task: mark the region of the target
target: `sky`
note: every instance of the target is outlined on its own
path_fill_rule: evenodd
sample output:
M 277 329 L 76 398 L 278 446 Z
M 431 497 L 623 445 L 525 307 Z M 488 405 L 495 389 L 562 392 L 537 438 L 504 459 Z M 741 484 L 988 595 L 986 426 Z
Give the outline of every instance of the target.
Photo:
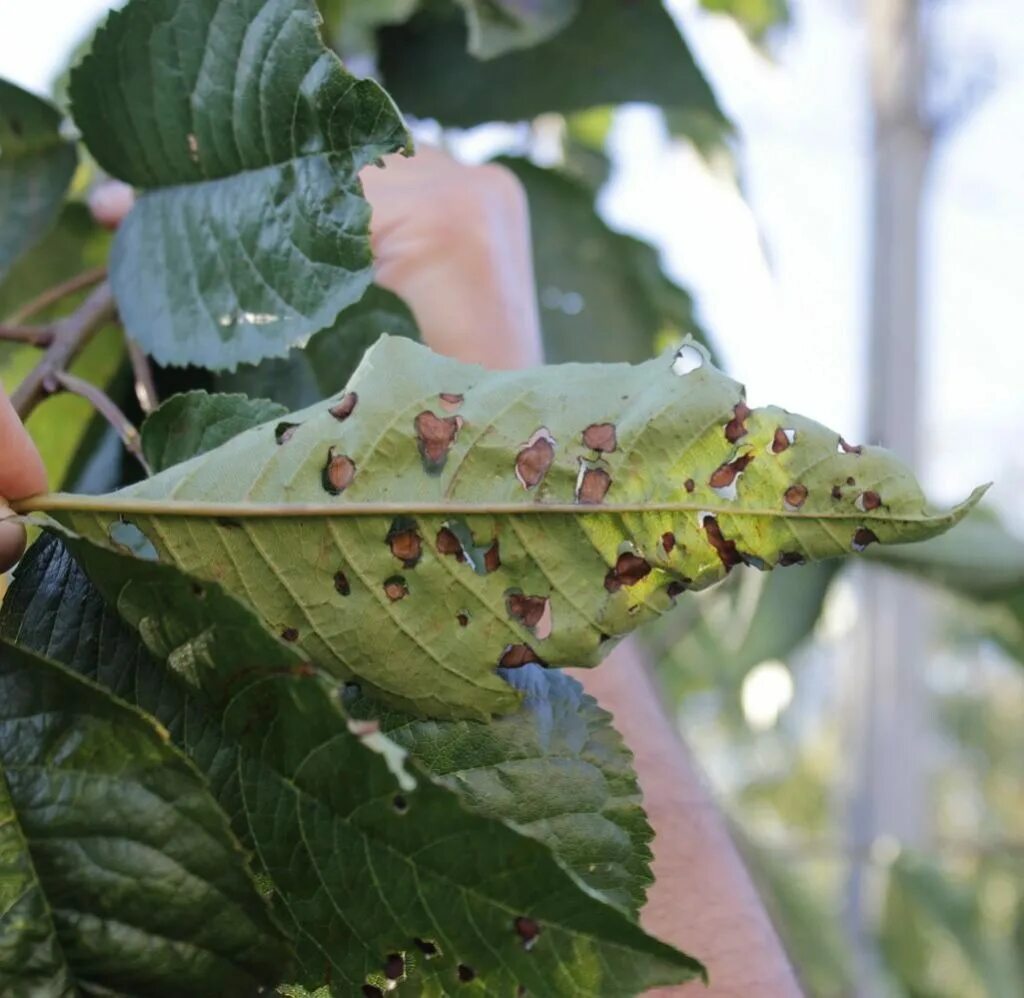
M 772 45 L 771 59 L 751 48 L 731 20 L 697 11 L 695 0 L 668 0 L 741 136 L 737 152 L 743 195 L 727 174 L 711 170 L 690 147 L 668 141 L 654 115 L 639 106 L 620 113 L 613 136 L 618 168 L 601 207 L 614 226 L 655 240 L 670 271 L 692 289 L 731 374 L 746 384 L 752 404 L 776 403 L 814 417 L 856 440 L 864 419 L 866 364 L 868 171 L 870 159 L 865 40 L 860 0 L 793 0 L 794 25 Z M 919 472 L 932 495 L 943 503 L 959 500 L 978 482 L 995 480 L 991 500 L 1019 530 L 1024 530 L 1024 505 L 1015 500 L 1024 483 L 1024 454 L 1014 432 L 1024 429 L 1024 338 L 1024 286 L 1017 272 L 1024 256 L 1024 31 L 1018 0 L 944 0 L 929 5 L 936 56 L 933 77 L 936 106 L 949 106 L 977 74 L 993 81 L 987 97 L 942 140 L 933 162 L 925 226 L 924 451 Z M 44 94 L 69 53 L 109 5 L 105 0 L 0 0 L 0 75 Z

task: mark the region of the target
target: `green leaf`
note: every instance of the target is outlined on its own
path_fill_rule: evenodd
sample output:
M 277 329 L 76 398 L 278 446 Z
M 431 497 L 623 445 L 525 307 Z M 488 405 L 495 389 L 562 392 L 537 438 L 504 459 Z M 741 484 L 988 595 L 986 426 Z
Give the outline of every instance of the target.
M 586 185 L 558 171 L 537 167 L 523 160 L 502 159 L 524 185 L 529 199 L 538 300 L 540 304 L 546 354 L 550 362 L 583 361 L 644 361 L 669 344 L 691 334 L 704 342 L 703 334 L 694 318 L 692 298 L 662 273 L 656 249 L 645 243 L 610 229 L 596 213 L 593 193 Z
M 3 874 L 0 901 L 0 990 L 4 995 L 139 994 L 162 996 L 197 994 L 250 995 L 258 985 L 275 983 L 285 955 L 264 903 L 246 869 L 246 859 L 195 769 L 168 744 L 166 733 L 150 719 L 60 665 L 0 640 L 0 847 Z
M 143 541 L 185 571 L 220 583 L 249 602 L 271 629 L 295 642 L 319 667 L 368 684 L 368 691 L 412 712 L 437 716 L 480 716 L 514 709 L 518 698 L 494 670 L 531 661 L 592 667 L 608 651 L 609 641 L 666 612 L 684 589 L 706 589 L 742 562 L 764 568 L 849 554 L 875 542 L 900 543 L 936 535 L 955 523 L 981 494 L 949 513 L 932 513 L 912 476 L 890 453 L 875 447 L 850 448 L 831 430 L 780 409 L 747 410 L 741 387 L 714 369 L 694 343 L 640 365 L 585 365 L 493 372 L 445 358 L 405 339 L 383 337 L 367 355 L 343 396 L 290 415 L 293 430 L 282 437 L 276 420 L 244 433 L 220 448 L 108 497 L 42 497 L 14 505 L 20 510 L 52 511 L 70 528 L 99 543 Z
M 700 964 L 647 937 L 624 914 L 592 894 L 539 843 L 495 819 L 463 810 L 455 794 L 420 769 L 391 771 L 388 760 L 351 732 L 332 687 L 289 647 L 266 633 L 248 610 L 214 584 L 198 584 L 169 567 L 75 543 L 118 610 L 143 635 L 151 654 L 103 606 L 61 544 L 49 537 L 27 554 L 0 616 L 0 632 L 45 649 L 129 697 L 161 719 L 202 770 L 242 838 L 253 846 L 274 890 L 276 909 L 293 927 L 307 989 L 332 980 L 337 994 L 355 994 L 362 983 L 388 988 L 383 969 L 390 954 L 400 954 L 409 994 L 442 994 L 459 985 L 460 964 L 490 993 L 513 993 L 520 982 L 534 995 L 590 994 L 629 995 L 659 983 L 681 982 L 702 972 Z M 487 725 L 477 725 L 472 741 L 483 755 L 503 743 L 500 733 L 489 743 Z M 536 921 L 541 932 L 527 949 L 518 917 Z M 366 736 L 378 748 L 390 748 L 390 764 L 397 765 L 394 745 L 380 734 Z M 615 744 L 594 731 L 594 742 L 615 754 Z
M 133 0 L 122 10 L 112 13 L 70 81 L 74 115 L 89 149 L 108 172 L 146 190 L 117 233 L 111 263 L 111 281 L 126 328 L 160 363 L 232 369 L 239 363 L 280 355 L 334 321 L 342 310 L 359 299 L 373 277 L 368 228 L 370 211 L 357 177 L 359 168 L 411 143 L 402 121 L 387 95 L 373 81 L 352 78 L 321 42 L 313 0 Z
M 529 48 L 547 40 L 563 29 L 579 12 L 582 0 L 457 0 L 465 8 L 468 28 L 468 47 L 470 53 L 480 59 L 490 59 L 520 49 Z
M 61 115 L 51 104 L 0 78 L 0 280 L 4 277 L 14 261 L 39 241 L 55 222 L 77 164 L 75 146 L 60 136 Z
M 629 4 L 618 0 L 587 0 L 570 24 L 542 44 L 482 62 L 467 52 L 467 30 L 453 5 L 447 12 L 434 7 L 402 26 L 385 28 L 379 33 L 380 65 L 387 88 L 406 112 L 440 121 L 443 125 L 467 127 L 494 120 L 511 121 L 531 118 L 548 111 L 569 112 L 598 106 L 634 102 L 688 109 L 725 127 L 727 123 L 708 84 L 668 13 L 657 0 Z
M 412 313 L 400 297 L 372 284 L 361 300 L 344 311 L 332 327 L 316 334 L 304 348 L 292 350 L 286 359 L 267 359 L 256 365 L 241 365 L 236 372 L 217 375 L 217 384 L 223 390 L 271 398 L 293 409 L 303 408 L 339 392 L 352 376 L 364 354 L 384 333 L 420 340 L 420 334 Z
M 653 835 L 640 804 L 640 790 L 632 769 L 632 756 L 611 724 L 611 716 L 586 695 L 579 683 L 557 670 L 543 670 L 533 665 L 504 673 L 511 685 L 526 694 L 519 712 L 488 724 L 472 721 L 430 721 L 391 712 L 368 698 L 353 695 L 346 700 L 346 711 L 355 718 L 376 720 L 384 733 L 459 794 L 474 812 L 510 821 L 520 831 L 545 842 L 555 855 L 587 885 L 634 915 L 643 904 L 650 881 L 650 842 Z
M 266 399 L 253 399 L 237 394 L 210 394 L 200 390 L 175 395 L 166 401 L 146 419 L 141 430 L 141 442 L 147 462 L 154 472 L 161 471 L 219 446 L 245 430 L 284 416 L 287 411 L 283 406 Z

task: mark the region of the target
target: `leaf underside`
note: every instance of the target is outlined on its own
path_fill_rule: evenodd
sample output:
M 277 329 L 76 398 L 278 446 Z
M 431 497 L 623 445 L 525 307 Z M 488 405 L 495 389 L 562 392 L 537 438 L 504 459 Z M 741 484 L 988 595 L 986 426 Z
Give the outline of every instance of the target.
M 74 115 L 91 152 L 109 173 L 146 190 L 118 232 L 111 260 L 111 281 L 126 328 L 161 363 L 226 369 L 286 352 L 332 322 L 344 308 L 358 300 L 370 282 L 369 210 L 358 181 L 358 169 L 388 153 L 409 147 L 409 137 L 393 103 L 375 83 L 350 76 L 320 39 L 315 5 L 309 0 L 149 0 L 112 13 L 70 81 Z

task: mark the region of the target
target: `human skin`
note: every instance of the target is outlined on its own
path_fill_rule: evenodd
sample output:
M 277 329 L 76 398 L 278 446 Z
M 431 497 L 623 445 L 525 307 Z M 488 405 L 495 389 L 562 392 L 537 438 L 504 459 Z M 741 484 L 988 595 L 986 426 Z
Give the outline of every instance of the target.
M 378 283 L 400 295 L 412 309 L 427 345 L 438 352 L 496 369 L 534 366 L 544 361 L 534 289 L 528 207 L 521 186 L 511 173 L 498 165 L 466 166 L 429 147 L 412 159 L 388 156 L 385 168 L 367 167 L 361 178 L 374 211 L 371 232 Z M 654 882 L 641 916 L 645 929 L 701 959 L 709 969 L 710 984 L 706 991 L 700 983 L 657 990 L 657 996 L 705 994 L 709 998 L 788 998 L 801 994 L 786 956 L 699 772 L 669 720 L 641 655 L 628 643 L 615 649 L 599 670 L 573 670 L 575 676 L 615 718 L 616 726 L 633 752 L 647 812 L 654 831 Z M 44 490 L 46 482 L 38 457 L 5 397 L 0 402 L 0 495 L 16 498 Z M 0 561 L 12 561 L 20 539 L 13 526 L 0 524 Z

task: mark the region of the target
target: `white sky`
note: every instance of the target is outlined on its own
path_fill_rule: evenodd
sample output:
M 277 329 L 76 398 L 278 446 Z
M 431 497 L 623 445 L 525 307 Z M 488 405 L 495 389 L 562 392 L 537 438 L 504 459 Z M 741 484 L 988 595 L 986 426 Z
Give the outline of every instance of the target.
M 712 175 L 689 149 L 668 146 L 650 114 L 639 108 L 623 113 L 615 134 L 622 165 L 604 201 L 605 214 L 619 227 L 640 232 L 662 245 L 667 266 L 696 292 L 705 320 L 753 403 L 775 402 L 818 419 L 855 439 L 863 418 L 868 133 L 864 41 L 858 0 L 794 0 L 795 26 L 782 40 L 773 64 L 753 51 L 728 19 L 695 13 L 696 0 L 669 0 L 742 137 L 740 161 L 748 201 L 740 199 L 729 182 Z M 1024 305 L 1024 144 L 1024 54 L 1024 25 L 1019 0 L 950 0 L 930 5 L 936 18 L 937 88 L 953 94 L 978 65 L 995 76 L 995 91 L 941 147 L 934 163 L 926 241 L 925 426 L 929 441 L 923 477 L 939 500 L 961 499 L 977 481 L 996 480 L 991 498 L 1022 529 L 1024 509 L 1015 496 L 1024 485 L 1024 451 L 1015 435 L 1024 428 L 1024 339 L 1020 328 Z M 104 0 L 0 0 L 0 75 L 44 93 L 69 52 L 109 4 Z

